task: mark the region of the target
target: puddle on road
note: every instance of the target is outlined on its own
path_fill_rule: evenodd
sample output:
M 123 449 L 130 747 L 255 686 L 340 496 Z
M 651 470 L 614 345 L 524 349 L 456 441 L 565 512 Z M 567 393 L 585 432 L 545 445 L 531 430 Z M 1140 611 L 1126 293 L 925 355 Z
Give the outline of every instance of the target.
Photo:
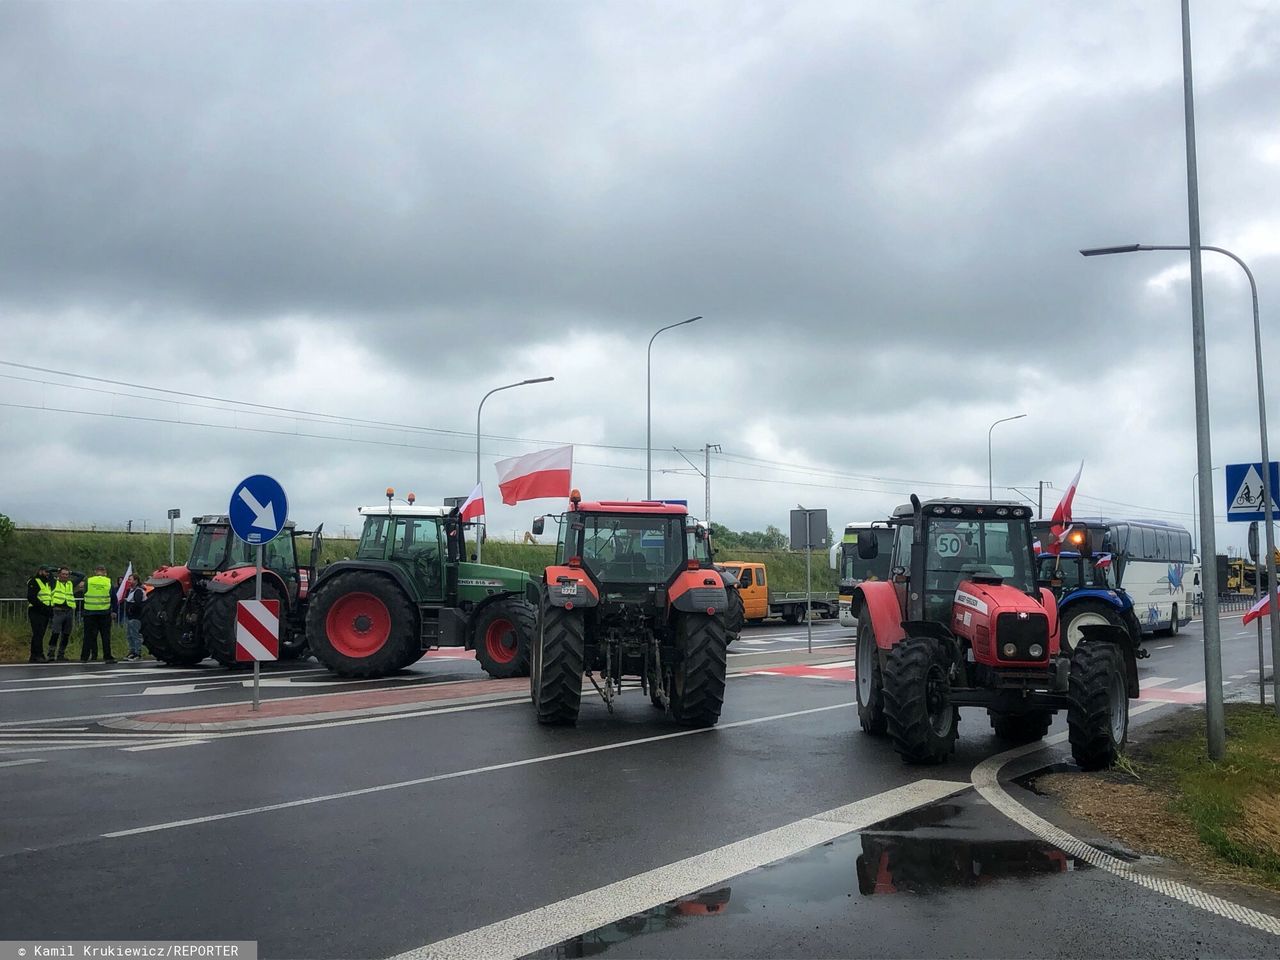
M 1092 868 L 1044 841 L 998 839 L 999 832 L 1009 829 L 1001 823 L 982 829 L 983 810 L 967 804 L 941 802 L 881 822 L 869 828 L 735 877 L 728 883 L 638 913 L 527 956 L 531 958 L 567 958 L 596 956 L 632 939 L 699 924 L 728 924 L 722 934 L 708 926 L 705 935 L 728 937 L 735 920 L 749 914 L 783 923 L 793 922 L 797 908 L 816 913 L 848 910 L 847 903 L 894 894 L 936 896 L 958 889 L 979 889 L 1008 880 L 1022 881 Z

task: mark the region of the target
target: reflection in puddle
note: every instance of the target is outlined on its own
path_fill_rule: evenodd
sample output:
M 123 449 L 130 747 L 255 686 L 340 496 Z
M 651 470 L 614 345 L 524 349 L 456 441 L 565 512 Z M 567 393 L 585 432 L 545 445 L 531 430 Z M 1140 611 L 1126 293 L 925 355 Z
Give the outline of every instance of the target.
M 529 955 L 532 958 L 575 958 L 593 956 L 604 952 L 612 945 L 640 935 L 677 927 L 684 918 L 714 915 L 723 911 L 730 901 L 730 886 L 694 894 L 633 915 Z

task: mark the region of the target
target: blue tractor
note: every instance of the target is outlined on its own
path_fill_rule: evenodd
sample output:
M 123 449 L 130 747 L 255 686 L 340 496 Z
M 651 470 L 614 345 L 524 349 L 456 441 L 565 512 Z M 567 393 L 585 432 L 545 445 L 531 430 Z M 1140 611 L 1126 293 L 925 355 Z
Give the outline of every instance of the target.
M 1140 658 L 1147 654 L 1140 646 L 1143 638 L 1141 626 L 1130 595 L 1118 585 L 1111 554 L 1092 550 L 1093 532 L 1100 536 L 1101 531 L 1075 529 L 1068 534 L 1066 544 L 1059 554 L 1041 553 L 1038 558 L 1038 582 L 1051 588 L 1058 600 L 1061 644 L 1063 652 L 1073 652 L 1082 638 L 1082 627 L 1093 625 L 1113 625 L 1125 628 L 1129 633 Z

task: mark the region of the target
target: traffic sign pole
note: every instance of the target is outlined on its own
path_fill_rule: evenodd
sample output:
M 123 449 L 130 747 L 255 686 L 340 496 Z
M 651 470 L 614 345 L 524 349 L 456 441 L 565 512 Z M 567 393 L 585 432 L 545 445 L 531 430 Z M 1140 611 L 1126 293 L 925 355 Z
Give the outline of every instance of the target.
M 811 606 L 812 594 L 811 560 L 812 550 L 812 513 L 806 511 L 806 584 L 807 588 L 806 605 L 806 618 L 808 645 L 808 653 L 812 654 L 812 610 Z
M 260 543 L 256 549 L 255 600 L 262 600 L 263 547 Z M 256 658 L 253 662 L 253 681 L 254 679 L 252 710 L 257 712 L 259 708 L 260 666 L 259 662 Z

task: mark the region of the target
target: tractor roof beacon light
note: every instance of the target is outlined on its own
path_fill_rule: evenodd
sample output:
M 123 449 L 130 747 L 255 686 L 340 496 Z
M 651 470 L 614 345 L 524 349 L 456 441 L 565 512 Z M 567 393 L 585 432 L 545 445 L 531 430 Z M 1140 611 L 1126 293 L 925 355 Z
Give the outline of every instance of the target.
M 407 494 L 407 503 L 411 506 L 415 503 L 416 497 L 412 491 Z
M 569 500 L 575 509 L 581 501 L 581 495 L 578 489 L 575 488 L 571 490 Z

